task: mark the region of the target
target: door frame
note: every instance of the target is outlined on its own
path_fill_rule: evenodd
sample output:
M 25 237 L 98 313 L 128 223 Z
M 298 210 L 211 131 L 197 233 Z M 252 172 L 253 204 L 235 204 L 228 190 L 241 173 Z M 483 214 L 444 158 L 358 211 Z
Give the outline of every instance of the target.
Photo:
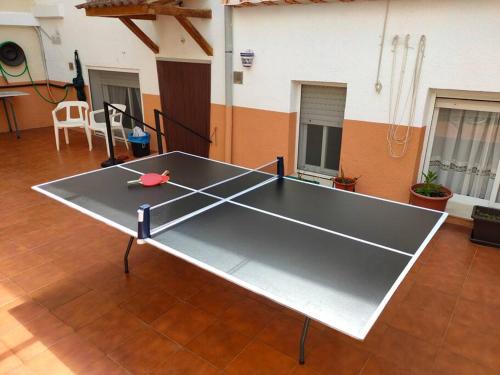
M 203 64 L 207 64 L 212 65 L 212 60 L 204 59 L 198 59 L 178 58 L 158 57 L 154 60 L 159 61 L 175 62 L 188 63 Z

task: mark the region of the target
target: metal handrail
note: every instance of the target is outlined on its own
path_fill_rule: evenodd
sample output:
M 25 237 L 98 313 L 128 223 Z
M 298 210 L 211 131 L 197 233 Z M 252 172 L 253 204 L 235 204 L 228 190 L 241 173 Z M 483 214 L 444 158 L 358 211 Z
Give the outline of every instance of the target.
M 158 125 L 154 128 L 141 120 L 137 119 L 137 118 L 107 102 L 103 102 L 104 110 L 105 114 L 106 126 L 108 134 L 108 143 L 110 150 L 110 159 L 114 159 L 114 151 L 112 146 L 111 135 L 111 128 L 109 110 L 110 107 L 138 123 L 156 132 L 158 146 L 158 150 L 159 154 L 163 154 L 163 149 L 162 136 L 166 136 L 161 132 L 161 128 Z
M 188 131 L 202 139 L 208 143 L 212 143 L 211 139 L 210 139 L 203 135 L 188 127 L 183 124 L 172 118 L 167 114 L 157 109 L 154 109 L 155 119 L 155 125 L 158 130 L 160 127 L 160 115 L 167 120 L 184 129 Z M 166 134 L 165 139 L 166 137 L 167 149 L 171 150 L 170 149 L 170 138 L 168 135 L 167 127 L 165 125 L 164 130 Z
M 126 112 L 123 111 L 116 107 L 111 104 L 104 102 L 104 104 L 127 116 L 129 118 L 141 124 L 154 131 L 158 131 L 156 129 L 144 122 L 131 115 Z M 163 135 L 161 132 L 160 130 L 161 135 Z
M 153 127 L 111 104 L 107 102 L 103 102 L 104 112 L 106 124 L 106 129 L 108 137 L 108 148 L 110 152 L 110 156 L 109 161 L 102 163 L 108 165 L 114 165 L 119 162 L 115 159 L 114 151 L 114 147 L 112 143 L 112 131 L 110 117 L 111 119 L 109 108 L 112 108 L 119 113 L 123 114 L 138 123 L 156 132 L 158 151 L 159 154 L 163 154 L 163 143 L 162 136 L 165 137 L 167 145 L 167 149 L 171 150 L 170 138 L 167 132 L 167 127 L 165 127 L 165 135 L 161 130 L 160 115 L 167 120 L 197 136 L 209 143 L 213 143 L 210 139 L 172 118 L 165 113 L 157 109 L 154 109 L 155 121 L 155 127 Z M 112 116 L 118 115 L 116 114 Z

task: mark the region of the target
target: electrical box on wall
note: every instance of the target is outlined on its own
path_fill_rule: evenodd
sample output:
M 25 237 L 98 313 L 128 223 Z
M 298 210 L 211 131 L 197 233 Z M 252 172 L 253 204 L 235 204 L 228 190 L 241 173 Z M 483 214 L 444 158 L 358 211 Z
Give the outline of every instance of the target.
M 236 84 L 243 84 L 243 72 L 241 71 L 234 71 L 233 74 L 233 83 Z
M 54 4 L 38 4 L 34 6 L 33 11 L 33 15 L 38 18 L 64 18 L 64 5 L 61 3 L 56 3 Z

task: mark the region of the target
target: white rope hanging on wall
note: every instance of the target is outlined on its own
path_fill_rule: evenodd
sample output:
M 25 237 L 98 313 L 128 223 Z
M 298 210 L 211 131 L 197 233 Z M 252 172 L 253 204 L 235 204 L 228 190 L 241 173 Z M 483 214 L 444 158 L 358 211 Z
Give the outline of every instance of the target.
M 394 158 L 401 158 L 406 154 L 411 136 L 411 130 L 414 120 L 416 108 L 416 104 L 422 68 L 426 45 L 426 38 L 423 34 L 419 40 L 412 79 L 404 105 L 400 112 L 401 98 L 403 94 L 403 90 L 407 64 L 410 40 L 410 34 L 405 36 L 404 47 L 395 100 L 394 105 L 394 82 L 399 42 L 399 35 L 394 37 L 392 43 L 393 47 L 392 51 L 393 55 L 391 74 L 390 96 L 389 103 L 389 127 L 387 135 L 388 148 L 390 156 Z M 403 125 L 403 119 L 407 108 L 410 102 L 408 117 L 408 121 L 407 125 Z M 400 148 L 399 152 L 394 149 Z M 401 130 L 404 133 L 400 136 Z
M 389 11 L 390 4 L 390 0 L 387 0 L 386 5 L 384 20 L 381 39 L 380 49 L 379 54 L 377 71 L 375 87 L 376 92 L 379 93 L 382 91 L 383 86 L 380 80 L 381 71 L 382 59 L 385 43 L 385 41 L 387 26 Z

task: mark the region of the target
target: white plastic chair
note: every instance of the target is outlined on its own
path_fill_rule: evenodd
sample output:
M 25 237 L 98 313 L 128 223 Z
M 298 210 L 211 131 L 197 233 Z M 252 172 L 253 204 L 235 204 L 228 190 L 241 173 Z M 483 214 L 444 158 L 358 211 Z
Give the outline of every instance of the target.
M 109 113 L 112 133 L 112 142 L 114 146 L 116 144 L 113 130 L 117 129 L 121 131 L 127 150 L 129 149 L 127 140 L 123 126 L 123 114 L 111 107 L 109 107 Z M 108 137 L 105 122 L 100 122 L 96 120 L 96 115 L 104 113 L 104 108 L 99 110 L 91 111 L 89 115 L 90 120 L 89 125 L 89 129 L 104 134 L 108 155 L 110 157 L 110 153 L 108 143 Z M 120 104 L 110 104 L 122 111 L 125 112 L 127 106 Z M 90 146 L 92 150 L 92 145 L 90 145 Z
M 88 127 L 88 111 L 89 107 L 87 103 L 83 101 L 65 101 L 58 104 L 56 108 L 52 112 L 54 126 L 56 145 L 57 150 L 60 151 L 59 132 L 60 129 L 64 129 L 65 138 L 66 144 L 69 144 L 68 128 L 83 128 L 85 131 L 89 145 L 89 150 L 91 150 L 91 133 Z M 65 119 L 60 121 L 57 117 L 57 112 L 62 110 L 65 110 Z M 72 108 L 76 108 L 78 113 L 78 117 L 71 117 Z

